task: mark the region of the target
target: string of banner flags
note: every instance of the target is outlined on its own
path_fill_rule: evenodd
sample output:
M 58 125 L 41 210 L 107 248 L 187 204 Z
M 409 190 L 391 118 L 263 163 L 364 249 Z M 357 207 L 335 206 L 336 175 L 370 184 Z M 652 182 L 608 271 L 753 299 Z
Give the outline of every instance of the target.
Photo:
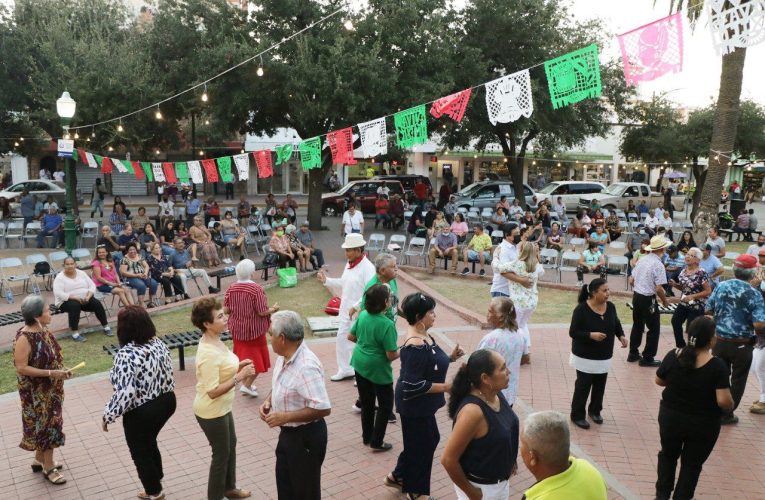
M 598 96 L 602 93 L 598 46 L 591 44 L 545 62 L 455 93 L 430 102 L 429 114 L 435 118 L 447 116 L 459 124 L 462 120 L 474 89 L 485 86 L 485 102 L 489 119 L 492 124 L 513 122 L 534 113 L 530 70 L 543 64 L 553 110 Z M 122 160 L 98 155 L 78 148 L 75 156 L 82 163 L 92 168 L 100 168 L 103 173 L 111 173 L 113 169 L 155 182 L 181 183 L 224 182 L 234 182 L 234 167 L 239 180 L 248 180 L 251 158 L 255 162 L 259 178 L 272 177 L 274 168 L 290 160 L 295 152 L 294 144 L 289 143 L 275 148 L 205 160 L 181 162 L 145 162 Z M 618 35 L 625 80 L 630 85 L 653 80 L 667 74 L 683 71 L 683 35 L 682 18 L 679 12 Z M 723 53 L 729 53 L 739 47 L 747 47 L 765 41 L 765 0 L 729 0 L 730 8 L 725 8 L 725 2 L 708 1 L 708 10 L 716 48 Z M 309 170 L 322 167 L 322 137 L 326 137 L 333 164 L 355 165 L 353 127 L 347 127 L 301 141 L 296 148 L 303 170 Z M 426 104 L 421 104 L 392 114 L 397 147 L 408 148 L 427 142 L 428 136 Z M 363 157 L 370 158 L 386 154 L 388 150 L 388 133 L 386 119 L 389 115 L 356 125 Z

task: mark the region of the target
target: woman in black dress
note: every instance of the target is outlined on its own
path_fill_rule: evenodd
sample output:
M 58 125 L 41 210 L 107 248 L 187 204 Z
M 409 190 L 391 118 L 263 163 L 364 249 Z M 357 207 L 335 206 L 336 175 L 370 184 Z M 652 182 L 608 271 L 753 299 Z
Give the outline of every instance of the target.
M 622 348 L 626 348 L 628 344 L 614 304 L 609 301 L 609 286 L 605 279 L 597 278 L 582 286 L 579 296 L 579 304 L 573 311 L 569 334 L 572 339 L 572 350 L 569 363 L 576 369 L 577 376 L 571 406 L 571 419 L 575 425 L 586 430 L 591 426 L 586 419 L 585 406 L 589 395 L 591 401 L 587 412 L 595 424 L 603 424 L 601 413 L 604 393 L 614 347 L 614 339 L 618 338 Z
M 719 435 L 721 414 L 733 411 L 734 403 L 730 390 L 729 371 L 725 362 L 710 353 L 716 341 L 714 320 L 706 315 L 693 320 L 688 329 L 688 339 L 686 347 L 675 349 L 667 353 L 656 373 L 656 384 L 664 387 L 658 418 L 661 443 L 661 449 L 658 455 L 656 490 L 656 499 L 668 500 L 674 491 L 674 499 L 692 499 L 704 463 L 711 453 Z M 675 473 L 678 458 L 681 462 L 679 474 L 675 483 Z
M 396 467 L 385 479 L 385 485 L 399 489 L 410 499 L 429 496 L 433 457 L 440 438 L 435 412 L 445 404 L 445 393 L 449 391 L 451 385 L 445 382 L 448 365 L 464 354 L 458 344 L 450 355 L 446 354 L 426 331 L 433 326 L 435 319 L 435 300 L 429 296 L 418 292 L 408 296 L 401 302 L 400 313 L 409 324 L 405 339 L 400 349 L 400 374 L 395 389 L 395 405 L 401 421 L 403 442 L 403 450 L 399 456 Z

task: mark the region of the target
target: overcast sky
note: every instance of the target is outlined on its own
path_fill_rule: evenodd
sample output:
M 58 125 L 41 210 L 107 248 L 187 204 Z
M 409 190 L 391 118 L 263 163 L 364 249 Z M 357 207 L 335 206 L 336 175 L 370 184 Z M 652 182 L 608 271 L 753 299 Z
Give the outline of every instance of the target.
M 650 97 L 654 93 L 668 92 L 667 97 L 682 104 L 692 107 L 702 107 L 710 104 L 712 96 L 716 101 L 718 91 L 721 67 L 721 57 L 714 48 L 705 13 L 698 22 L 693 33 L 684 17 L 684 61 L 682 73 L 666 75 L 652 82 L 641 82 L 638 87 L 640 94 L 645 97 Z M 626 32 L 669 14 L 669 0 L 657 0 L 654 8 L 654 0 L 570 0 L 573 6 L 575 15 L 583 19 L 597 17 L 603 19 L 614 34 Z M 742 98 L 749 98 L 765 105 L 765 42 L 747 50 L 742 91 Z M 619 53 L 618 42 L 615 37 L 609 47 L 604 49 L 601 61 L 615 58 Z

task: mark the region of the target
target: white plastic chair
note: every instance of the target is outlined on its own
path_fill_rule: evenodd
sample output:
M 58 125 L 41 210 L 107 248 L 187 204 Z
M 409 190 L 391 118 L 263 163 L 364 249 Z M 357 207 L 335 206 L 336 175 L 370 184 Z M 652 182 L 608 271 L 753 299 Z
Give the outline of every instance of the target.
M 585 248 L 587 241 L 583 238 L 576 237 L 570 239 L 569 243 L 573 248 L 575 251 L 582 250 Z
M 562 276 L 563 272 L 570 272 L 575 273 L 577 269 L 579 260 L 581 256 L 580 252 L 568 250 L 563 252 L 560 259 L 560 263 L 558 268 L 559 282 L 562 282 Z
M 45 256 L 41 253 L 37 253 L 26 256 L 25 261 L 29 268 L 30 276 L 40 280 L 46 289 L 52 289 L 52 280 L 56 273 L 55 272 Z M 34 271 L 35 265 L 40 262 L 48 262 L 50 269 L 49 273 L 37 274 Z
M 627 271 L 629 261 L 628 258 L 623 255 L 607 255 L 606 258 L 606 264 L 609 269 L 618 269 L 619 273 L 619 276 L 623 276 L 625 279 L 625 290 L 629 289 L 628 288 L 628 284 Z
M 388 242 L 388 246 L 386 248 L 387 251 L 392 252 L 398 251 L 399 252 L 403 252 L 406 245 L 407 235 L 395 234 L 390 237 Z M 394 250 L 394 249 L 397 245 L 398 250 Z
M 425 251 L 429 242 L 425 238 L 419 237 L 414 237 L 409 241 L 409 245 L 404 253 L 404 257 L 405 263 L 409 263 L 409 257 L 418 258 L 424 262 Z
M 616 241 L 610 243 L 606 248 L 606 254 L 615 255 L 623 255 L 626 250 L 626 246 L 625 242 Z
M 80 236 L 80 247 L 83 247 L 83 241 L 86 239 L 94 239 L 94 247 L 97 242 L 99 235 L 100 223 L 97 221 L 88 221 L 83 224 L 82 228 L 82 232 Z
M 14 257 L 0 259 L 0 294 L 1 296 L 5 286 L 12 290 L 13 283 L 22 282 L 23 286 L 22 293 L 26 293 L 28 289 L 28 284 L 30 280 L 30 276 L 27 272 L 20 258 Z
M 51 266 L 51 270 L 54 274 L 54 275 L 63 270 L 63 262 L 69 255 L 64 251 L 56 251 L 48 254 L 48 261 Z
M 558 261 L 560 257 L 560 253 L 556 249 L 550 248 L 546 248 L 541 250 L 540 251 L 540 258 L 542 265 L 545 270 L 552 270 L 557 271 L 559 265 Z M 554 275 L 559 275 L 556 271 Z M 545 273 L 546 276 L 549 273 Z
M 370 253 L 374 251 L 380 253 L 385 247 L 385 242 L 386 238 L 385 234 L 379 233 L 371 233 L 366 246 L 366 250 Z
M 89 249 L 85 248 L 79 248 L 77 249 L 73 249 L 71 256 L 75 259 L 77 268 L 82 269 L 90 269 L 91 265 L 92 257 Z
M 504 238 L 504 232 L 501 230 L 493 230 L 490 235 L 493 244 L 496 245 L 500 243 Z
M 36 248 L 36 241 L 38 233 L 40 232 L 42 228 L 40 222 L 35 221 L 33 222 L 29 222 L 24 230 L 23 235 L 21 239 L 22 247 L 26 248 L 26 240 L 34 240 L 32 248 Z

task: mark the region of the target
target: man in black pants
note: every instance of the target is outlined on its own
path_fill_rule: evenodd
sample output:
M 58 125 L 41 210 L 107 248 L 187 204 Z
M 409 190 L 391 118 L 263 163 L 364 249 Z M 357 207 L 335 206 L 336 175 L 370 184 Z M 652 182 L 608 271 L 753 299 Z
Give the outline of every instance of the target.
M 279 356 L 275 362 L 272 380 L 272 391 L 260 408 L 260 417 L 271 427 L 279 426 L 281 429 L 276 449 L 276 481 L 279 500 L 289 500 L 293 499 L 310 500 L 321 498 L 321 468 L 326 453 L 327 439 L 327 428 L 324 417 L 330 415 L 331 405 L 325 388 L 323 367 L 316 356 L 303 341 L 304 335 L 303 319 L 293 311 L 279 311 L 271 316 L 271 326 L 269 333 L 273 350 Z
M 661 260 L 666 248 L 672 244 L 660 235 L 652 238 L 645 250 L 651 253 L 640 259 L 635 267 L 629 280 L 633 287 L 633 324 L 630 336 L 628 362 L 639 361 L 639 366 L 652 367 L 657 366 L 661 363 L 655 358 L 658 347 L 660 328 L 660 314 L 658 308 L 657 297 L 666 308 L 668 304 L 663 286 L 667 283 L 665 268 Z M 639 352 L 645 326 L 649 327 L 645 347 L 641 356 Z
M 715 317 L 717 342 L 713 348 L 713 354 L 721 359 L 727 364 L 730 374 L 731 393 L 734 401 L 734 411 L 738 406 L 745 390 L 748 374 L 751 366 L 753 349 L 755 342 L 755 332 L 765 332 L 765 302 L 762 296 L 750 283 L 754 278 L 758 265 L 757 258 L 751 255 L 746 254 L 738 256 L 734 263 L 734 279 L 724 281 L 717 286 L 707 301 L 705 314 Z M 734 424 L 739 421 L 732 411 L 721 417 L 721 425 Z

